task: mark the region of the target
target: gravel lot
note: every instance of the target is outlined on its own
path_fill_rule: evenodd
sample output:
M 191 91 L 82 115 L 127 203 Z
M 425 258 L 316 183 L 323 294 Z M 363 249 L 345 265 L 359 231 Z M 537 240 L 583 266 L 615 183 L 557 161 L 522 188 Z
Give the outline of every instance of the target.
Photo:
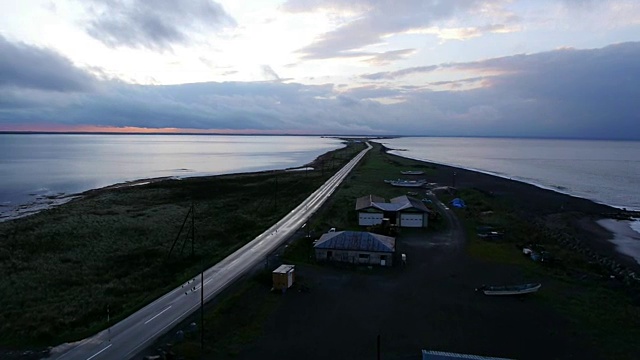
M 488 297 L 474 292 L 474 288 L 484 283 L 513 283 L 551 280 L 528 278 L 515 267 L 483 263 L 466 256 L 462 246 L 464 239 L 454 217 L 448 219 L 455 222 L 450 229 L 436 234 L 418 230 L 404 230 L 397 242 L 397 252 L 407 254 L 407 265 L 390 269 L 352 269 L 329 266 L 297 266 L 297 281 L 309 287 L 309 292 L 288 291 L 284 296 L 283 301 L 267 322 L 263 336 L 253 345 L 240 354 L 240 359 L 376 359 L 376 336 L 381 335 L 381 359 L 420 359 L 420 349 L 437 350 L 522 359 L 540 359 L 571 358 L 589 359 L 600 357 L 572 330 L 568 321 L 542 302 L 535 294 L 526 298 L 504 298 Z

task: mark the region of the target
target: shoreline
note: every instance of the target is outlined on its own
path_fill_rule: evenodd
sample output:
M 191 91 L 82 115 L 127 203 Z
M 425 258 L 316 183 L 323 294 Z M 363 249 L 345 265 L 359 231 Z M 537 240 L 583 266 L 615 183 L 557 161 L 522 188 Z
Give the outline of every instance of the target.
M 517 198 L 529 191 L 525 187 L 531 187 L 553 199 L 546 204 L 537 204 L 536 209 L 539 214 L 551 214 L 576 212 L 584 214 L 581 219 L 575 219 L 571 225 L 577 227 L 587 240 L 586 244 L 607 256 L 613 256 L 627 266 L 640 272 L 640 245 L 635 256 L 618 249 L 617 240 L 629 238 L 628 234 L 624 234 L 605 227 L 598 221 L 610 219 L 640 223 L 640 211 L 630 210 L 576 196 L 562 191 L 483 170 L 454 166 L 401 155 L 397 153 L 404 150 L 390 148 L 378 142 L 384 152 L 390 155 L 413 160 L 448 171 L 443 175 L 440 171 L 434 181 L 445 186 L 454 182 L 478 189 L 484 188 L 483 192 L 500 194 L 506 188 L 514 191 Z M 271 172 L 303 170 L 316 168 L 328 152 L 305 164 L 284 169 L 275 169 L 252 172 L 245 172 L 191 176 L 168 176 L 152 178 L 143 178 L 113 184 L 72 194 L 63 193 L 37 197 L 34 201 L 19 205 L 6 212 L 0 213 L 0 223 L 23 218 L 104 192 L 124 188 L 145 185 L 162 181 L 219 177 L 249 176 Z M 637 230 L 630 226 L 630 231 Z
M 180 175 L 146 178 L 141 178 L 117 183 L 73 193 L 57 193 L 53 195 L 34 195 L 34 199 L 14 206 L 7 204 L 0 205 L 0 223 L 11 221 L 35 215 L 43 211 L 50 210 L 71 202 L 75 201 L 107 191 L 115 190 L 123 188 L 146 185 L 159 182 L 171 180 L 196 179 L 202 179 L 216 177 L 248 176 L 272 172 L 287 171 L 298 171 L 313 170 L 323 161 L 322 159 L 332 152 L 341 148 L 339 148 L 325 152 L 308 163 L 298 166 L 285 168 L 243 172 L 236 172 L 204 175 L 186 176 L 178 176 Z M 346 140 L 341 138 L 343 146 Z
M 564 245 L 574 250 L 592 255 L 592 261 L 597 261 L 612 269 L 621 266 L 636 274 L 640 274 L 640 264 L 635 257 L 622 252 L 614 241 L 620 234 L 602 226 L 598 221 L 608 219 L 634 221 L 640 217 L 640 212 L 620 209 L 588 199 L 546 188 L 518 180 L 480 171 L 407 157 L 391 152 L 396 150 L 380 144 L 388 155 L 414 160 L 439 169 L 437 173 L 428 180 L 443 185 L 452 185 L 455 180 L 455 186 L 473 188 L 493 197 L 499 197 L 518 205 L 517 210 L 525 216 L 538 221 L 542 224 L 551 228 L 559 235 L 564 235 L 569 231 L 576 234 L 569 236 Z
M 4 357 L 9 349 L 34 348 L 81 339 L 94 334 L 104 326 L 103 312 L 106 305 L 110 305 L 114 322 L 138 310 L 149 301 L 180 285 L 204 266 L 212 266 L 270 227 L 321 185 L 365 146 L 357 143 L 324 153 L 289 167 L 304 169 L 314 167 L 315 171 L 266 170 L 257 172 L 192 177 L 187 179 L 141 179 L 87 191 L 70 203 L 27 217 L 0 224 L 0 256 L 7 275 L 0 284 L 7 301 L 2 313 L 3 321 L 0 327 L 4 346 L 0 347 L 0 359 Z M 186 218 L 197 202 L 198 217 L 191 215 L 191 222 L 183 232 Z M 188 227 L 192 230 L 191 247 L 185 245 L 189 242 Z M 37 292 L 27 290 L 38 287 Z
M 553 191 L 565 195 L 591 201 L 597 204 L 603 205 L 623 211 L 628 211 L 636 214 L 639 219 L 640 217 L 640 208 L 637 208 L 620 205 L 615 205 L 589 198 L 576 195 L 555 187 L 543 185 L 535 182 L 531 182 L 520 178 L 516 178 L 490 171 L 468 167 L 447 164 L 408 156 L 404 156 L 396 152 L 408 151 L 405 149 L 395 149 L 386 147 L 384 144 L 380 143 L 388 154 L 426 163 L 436 165 L 452 167 L 464 170 L 471 171 L 488 175 L 502 178 L 506 180 L 516 181 L 531 185 L 539 188 L 545 190 Z
M 597 202 L 593 200 L 576 196 L 565 192 L 486 171 L 455 166 L 413 158 L 395 153 L 403 150 L 390 148 L 378 142 L 384 152 L 389 155 L 417 161 L 429 166 L 441 169 L 431 180 L 445 186 L 457 184 L 477 189 L 492 196 L 503 196 L 529 206 L 523 211 L 540 218 L 554 216 L 560 214 L 568 215 L 571 219 L 569 226 L 576 229 L 581 239 L 573 242 L 584 244 L 604 256 L 616 259 L 619 263 L 640 273 L 640 243 L 633 254 L 629 254 L 629 249 L 635 250 L 635 246 L 624 245 L 624 250 L 619 248 L 620 241 L 636 240 L 616 230 L 620 227 L 604 227 L 599 221 L 609 219 L 630 221 L 630 224 L 640 223 L 640 212 Z M 9 211 L 0 214 L 0 223 L 23 218 L 98 194 L 118 189 L 145 185 L 169 180 L 198 179 L 225 177 L 248 176 L 272 172 L 310 169 L 317 168 L 330 151 L 319 156 L 310 162 L 299 166 L 282 169 L 275 169 L 252 172 L 245 172 L 191 176 L 168 176 L 152 178 L 144 178 L 112 184 L 102 187 L 71 194 L 62 193 L 48 196 L 39 196 L 35 201 L 17 206 Z M 630 226 L 630 231 L 637 231 L 634 227 Z M 532 191 L 538 195 L 531 196 Z M 549 223 L 548 219 L 542 221 Z

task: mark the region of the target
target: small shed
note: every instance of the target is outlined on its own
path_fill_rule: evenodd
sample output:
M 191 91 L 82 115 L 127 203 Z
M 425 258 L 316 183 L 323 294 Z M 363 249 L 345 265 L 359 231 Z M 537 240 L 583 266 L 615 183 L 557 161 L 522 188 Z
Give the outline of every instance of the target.
M 295 278 L 294 271 L 295 265 L 282 264 L 278 268 L 274 270 L 272 274 L 273 282 L 273 288 L 277 290 L 284 292 L 294 284 Z

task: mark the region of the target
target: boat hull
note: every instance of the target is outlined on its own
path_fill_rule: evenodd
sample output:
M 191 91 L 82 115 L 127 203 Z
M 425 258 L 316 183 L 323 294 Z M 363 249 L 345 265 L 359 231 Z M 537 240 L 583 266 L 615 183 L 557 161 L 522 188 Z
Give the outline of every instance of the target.
M 405 187 L 416 188 L 421 187 L 426 183 L 419 182 L 421 183 L 402 182 L 393 182 L 389 183 L 393 186 L 400 187 Z
M 475 290 L 482 291 L 485 295 L 496 296 L 505 296 L 524 295 L 537 292 L 540 288 L 542 284 L 537 283 L 529 284 L 510 286 L 484 286 Z

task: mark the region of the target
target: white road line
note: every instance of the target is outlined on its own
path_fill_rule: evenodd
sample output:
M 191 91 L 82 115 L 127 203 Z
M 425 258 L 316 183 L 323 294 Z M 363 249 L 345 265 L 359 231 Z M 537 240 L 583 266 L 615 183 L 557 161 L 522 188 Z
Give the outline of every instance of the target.
M 154 316 L 145 322 L 144 324 L 146 324 L 153 320 L 159 316 L 163 313 L 170 309 L 173 306 L 171 305 L 170 305 L 159 313 Z
M 97 353 L 86 359 L 89 360 L 90 360 L 97 356 L 112 346 L 114 344 L 109 344 L 108 346 L 101 350 Z

